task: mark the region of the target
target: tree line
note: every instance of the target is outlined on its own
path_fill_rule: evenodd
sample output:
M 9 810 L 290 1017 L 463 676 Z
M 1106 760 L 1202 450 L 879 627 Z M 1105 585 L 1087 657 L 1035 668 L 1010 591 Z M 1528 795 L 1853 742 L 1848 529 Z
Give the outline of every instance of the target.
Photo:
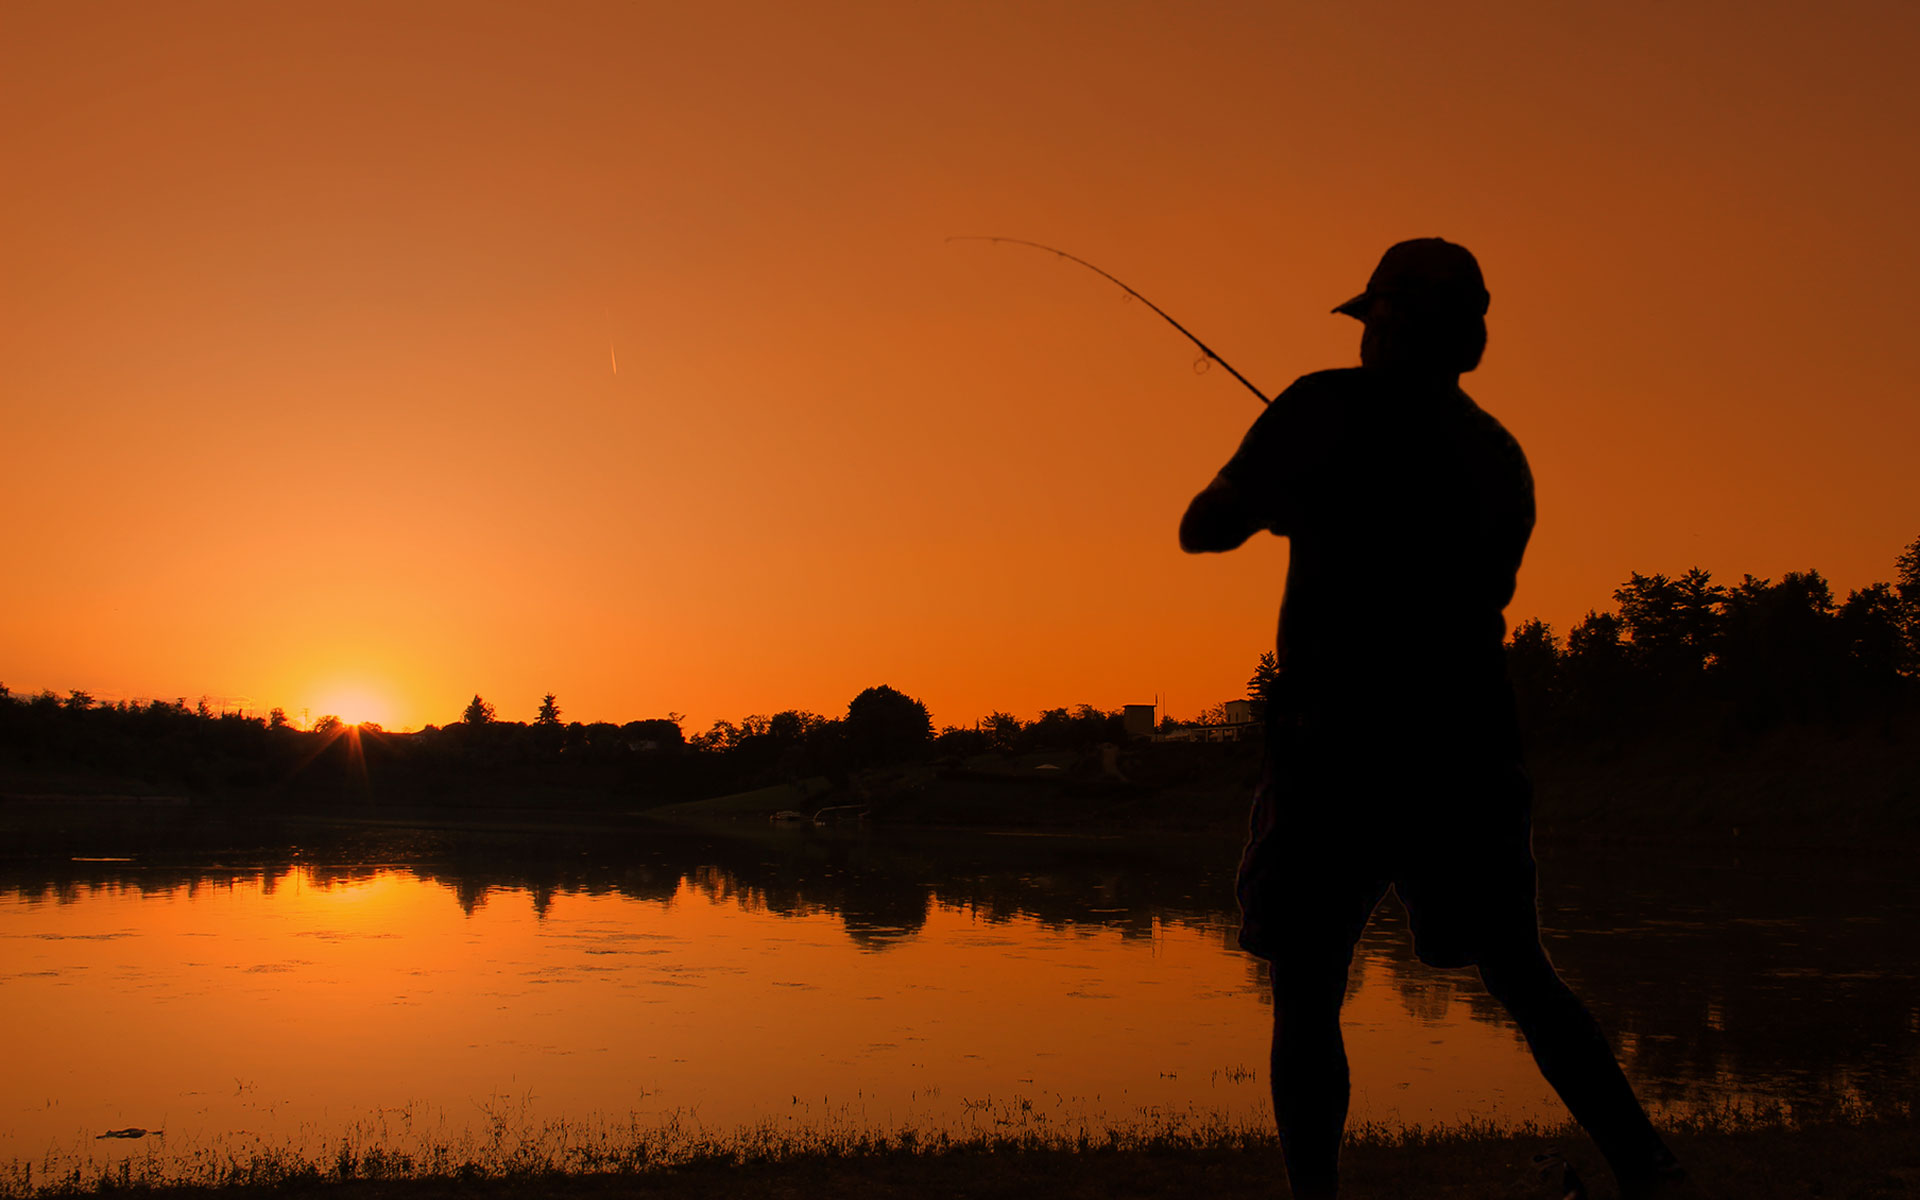
M 1615 609 L 1589 611 L 1562 639 L 1538 618 L 1517 625 L 1506 645 L 1509 670 L 1522 716 L 1534 730 L 1562 736 L 1609 735 L 1645 728 L 1679 717 L 1717 716 L 1744 729 L 1759 730 L 1784 722 L 1888 720 L 1920 695 L 1920 538 L 1896 556 L 1894 578 L 1852 590 L 1841 600 L 1818 570 L 1786 573 L 1776 581 L 1745 575 L 1737 583 L 1721 584 L 1699 567 L 1675 576 L 1633 573 L 1614 592 Z
M 937 730 L 923 702 L 886 684 L 862 690 L 837 717 L 798 709 L 715 722 L 705 731 L 687 736 L 680 713 L 622 723 L 565 721 L 556 694 L 544 695 L 532 722 L 501 722 L 492 703 L 476 693 L 453 722 L 398 737 L 327 714 L 301 732 L 276 707 L 264 717 L 174 701 L 100 703 L 84 691 L 15 696 L 0 684 L 0 752 L 15 765 L 80 767 L 213 791 L 269 788 L 300 778 L 324 782 L 329 753 L 364 776 L 374 766 L 417 778 L 485 773 L 502 781 L 533 779 L 689 798 L 818 775 L 838 781 L 867 766 L 937 758 L 1079 749 L 1126 741 L 1120 712 L 1085 704 L 1045 710 L 1029 722 L 1003 711 Z M 1563 638 L 1538 618 L 1519 623 L 1505 647 L 1522 719 L 1533 733 L 1563 738 L 1612 737 L 1707 715 L 1753 730 L 1783 722 L 1885 720 L 1920 697 L 1920 538 L 1896 557 L 1894 579 L 1852 590 L 1841 600 L 1818 570 L 1722 585 L 1698 567 L 1675 576 L 1633 573 L 1613 593 L 1615 608 L 1589 611 Z M 1248 699 L 1264 699 L 1278 673 L 1270 653 L 1261 655 L 1246 688 Z M 1226 719 L 1218 704 L 1201 721 Z
M 937 730 L 924 702 L 886 684 L 866 688 L 850 700 L 843 716 L 828 716 L 800 708 L 713 722 L 707 730 L 684 736 L 680 714 L 626 725 L 562 723 L 556 695 L 545 695 L 532 725 L 499 721 L 494 706 L 477 693 L 466 706 L 459 721 L 442 728 L 428 727 L 417 738 L 452 741 L 474 751 L 490 745 L 498 758 L 581 760 L 610 755 L 682 753 L 694 760 L 709 792 L 746 789 L 815 776 L 841 782 L 853 771 L 873 766 L 936 758 L 964 758 L 991 752 L 1015 754 L 1064 749 L 1074 750 L 1125 740 L 1120 710 L 1104 710 L 1088 704 L 1044 710 L 1031 722 L 997 710 L 969 726 L 949 725 Z

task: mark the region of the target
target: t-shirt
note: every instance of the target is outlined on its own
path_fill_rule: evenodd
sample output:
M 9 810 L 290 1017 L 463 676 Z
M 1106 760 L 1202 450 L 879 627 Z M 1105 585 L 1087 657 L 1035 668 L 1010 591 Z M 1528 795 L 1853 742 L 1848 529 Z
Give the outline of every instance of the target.
M 1504 690 L 1504 614 L 1535 519 L 1533 485 L 1526 458 L 1513 436 L 1455 385 L 1415 385 L 1362 367 L 1305 375 L 1274 400 L 1255 422 L 1221 475 L 1264 528 L 1290 539 L 1291 551 L 1277 649 L 1289 694 L 1331 711 L 1370 718 L 1450 704 L 1497 704 Z

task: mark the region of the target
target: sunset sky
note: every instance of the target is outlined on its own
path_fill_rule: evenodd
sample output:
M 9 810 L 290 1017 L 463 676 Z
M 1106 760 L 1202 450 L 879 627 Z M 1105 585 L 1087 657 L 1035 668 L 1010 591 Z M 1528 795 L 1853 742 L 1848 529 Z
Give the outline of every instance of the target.
M 1441 234 L 1475 250 L 1493 293 L 1487 362 L 1465 385 L 1528 449 L 1542 513 L 1510 619 L 1540 615 L 1562 633 L 1633 570 L 1767 575 L 1818 567 L 1841 593 L 1883 578 L 1920 529 L 1920 298 L 1919 7 L 1910 3 L 770 3 L 352 4 L 329 3 L 7 4 L 0 18 L 0 430 L 10 504 L 0 602 L 0 683 L 340 715 L 401 728 L 451 721 L 476 691 L 522 721 L 551 690 L 569 719 L 621 721 L 684 712 L 687 728 L 794 707 L 838 715 L 861 688 L 885 682 L 926 701 L 939 725 L 1066 704 L 1165 701 L 1177 717 L 1240 693 L 1271 633 L 1287 547 L 1268 537 L 1229 557 L 1183 557 L 1173 534 L 1184 503 L 1228 455 L 1260 405 L 1149 313 L 1088 272 L 1030 250 L 943 239 L 988 233 L 1055 243 L 1117 274 L 1179 318 L 1270 394 L 1303 372 L 1357 362 L 1358 325 L 1327 310 L 1356 292 L 1392 241 Z

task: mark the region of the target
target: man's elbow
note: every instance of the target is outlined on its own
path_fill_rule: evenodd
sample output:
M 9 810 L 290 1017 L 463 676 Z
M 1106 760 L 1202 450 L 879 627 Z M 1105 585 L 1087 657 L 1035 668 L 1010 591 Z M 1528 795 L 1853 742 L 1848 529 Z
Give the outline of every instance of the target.
M 1209 532 L 1202 522 L 1195 521 L 1190 511 L 1181 521 L 1179 529 L 1179 544 L 1184 553 L 1193 554 L 1217 551 L 1224 548 L 1208 537 Z
M 1179 529 L 1179 544 L 1186 553 L 1204 553 L 1229 551 L 1242 545 L 1258 528 L 1222 490 L 1210 488 L 1195 497 L 1183 517 Z
M 1229 534 L 1216 530 L 1195 530 L 1183 522 L 1180 534 L 1180 545 L 1183 551 L 1189 554 L 1214 553 L 1236 549 L 1245 542 L 1252 533 Z

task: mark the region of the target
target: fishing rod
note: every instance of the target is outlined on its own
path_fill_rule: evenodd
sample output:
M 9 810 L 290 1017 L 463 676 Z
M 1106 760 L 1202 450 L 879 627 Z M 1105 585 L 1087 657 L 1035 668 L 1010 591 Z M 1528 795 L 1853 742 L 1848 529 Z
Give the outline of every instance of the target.
M 1048 252 L 1092 271 L 1119 287 L 1128 295 L 1139 300 L 1199 348 L 1206 357 L 1221 366 L 1239 382 L 1258 397 L 1263 404 L 1270 404 L 1270 399 L 1201 340 L 1149 299 L 1110 273 L 1072 254 L 1048 245 L 1016 238 L 992 236 L 964 235 L 946 238 L 947 242 L 972 240 L 1020 245 Z

